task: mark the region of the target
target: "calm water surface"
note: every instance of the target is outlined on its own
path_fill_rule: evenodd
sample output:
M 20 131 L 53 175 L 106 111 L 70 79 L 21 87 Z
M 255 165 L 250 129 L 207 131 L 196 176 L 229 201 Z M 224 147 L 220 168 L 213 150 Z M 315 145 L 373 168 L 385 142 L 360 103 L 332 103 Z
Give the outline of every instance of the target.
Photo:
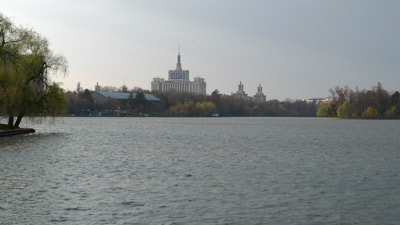
M 37 133 L 31 135 L 0 138 L 0 224 L 400 224 L 400 121 L 348 120 L 331 120 L 315 118 L 65 118 L 54 126 L 46 124 L 38 125 L 27 124 L 36 128 Z

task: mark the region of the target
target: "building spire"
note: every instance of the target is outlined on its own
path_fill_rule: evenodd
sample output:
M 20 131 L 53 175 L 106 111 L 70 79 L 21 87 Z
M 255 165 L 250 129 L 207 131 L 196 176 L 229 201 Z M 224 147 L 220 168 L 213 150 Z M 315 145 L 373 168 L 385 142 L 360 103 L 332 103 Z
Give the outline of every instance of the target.
M 178 51 L 177 64 L 177 68 L 175 69 L 179 70 L 183 69 L 181 67 L 181 62 L 180 51 L 180 47 L 178 47 Z

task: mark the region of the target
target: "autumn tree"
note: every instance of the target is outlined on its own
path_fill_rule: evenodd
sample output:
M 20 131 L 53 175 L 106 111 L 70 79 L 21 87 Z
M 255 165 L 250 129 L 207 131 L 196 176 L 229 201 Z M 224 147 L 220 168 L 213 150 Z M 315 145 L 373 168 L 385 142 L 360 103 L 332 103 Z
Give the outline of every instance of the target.
M 208 117 L 206 116 L 211 116 L 211 114 L 216 112 L 216 105 L 214 103 L 210 102 L 204 102 L 200 103 L 196 103 L 196 111 L 197 116 Z

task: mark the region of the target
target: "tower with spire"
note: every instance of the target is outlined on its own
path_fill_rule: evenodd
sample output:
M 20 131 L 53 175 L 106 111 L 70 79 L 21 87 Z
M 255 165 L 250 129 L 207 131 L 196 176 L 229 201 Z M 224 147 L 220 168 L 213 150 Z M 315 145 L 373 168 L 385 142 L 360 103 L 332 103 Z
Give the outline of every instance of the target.
M 182 69 L 181 60 L 180 50 L 178 50 L 178 52 L 176 68 L 175 70 L 169 70 L 169 75 L 168 79 L 171 80 L 178 80 L 189 81 L 189 70 L 184 70 Z
M 176 70 L 182 70 L 181 66 L 181 62 L 180 49 L 178 49 L 177 63 Z

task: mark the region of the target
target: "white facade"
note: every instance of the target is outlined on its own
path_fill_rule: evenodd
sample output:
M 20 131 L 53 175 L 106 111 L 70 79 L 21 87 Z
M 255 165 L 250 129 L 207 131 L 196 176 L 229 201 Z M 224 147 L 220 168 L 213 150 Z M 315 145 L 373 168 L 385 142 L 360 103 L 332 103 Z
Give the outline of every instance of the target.
M 159 91 L 163 92 L 167 91 L 172 90 L 179 92 L 183 92 L 201 94 L 206 95 L 206 83 L 203 78 L 197 77 L 194 78 L 194 81 L 190 81 L 189 76 L 189 70 L 182 70 L 180 59 L 180 55 L 178 52 L 178 60 L 177 65 L 175 70 L 169 70 L 168 77 L 167 81 L 162 78 L 155 77 L 151 83 L 151 91 Z

